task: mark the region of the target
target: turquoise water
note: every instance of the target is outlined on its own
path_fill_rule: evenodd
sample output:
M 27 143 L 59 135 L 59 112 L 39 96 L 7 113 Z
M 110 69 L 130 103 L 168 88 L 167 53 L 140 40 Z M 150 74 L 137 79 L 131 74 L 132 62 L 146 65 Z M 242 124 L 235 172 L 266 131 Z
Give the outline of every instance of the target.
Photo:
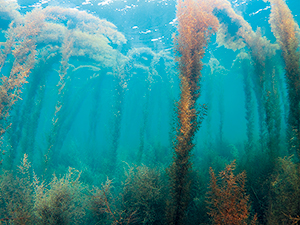
M 181 207 L 186 219 L 175 222 L 171 216 L 177 177 L 171 174 L 178 155 L 174 154 L 178 141 L 181 126 L 179 104 L 181 100 L 183 70 L 178 64 L 183 55 L 175 50 L 174 37 L 179 37 L 177 11 L 177 2 L 169 0 L 130 0 L 126 1 L 108 0 L 64 1 L 48 0 L 0 0 L 0 116 L 0 161 L 0 224 L 210 224 L 214 221 L 209 206 L 211 183 L 209 171 L 210 166 L 217 174 L 235 159 L 237 177 L 245 170 L 246 187 L 237 190 L 249 197 L 247 218 L 239 224 L 249 224 L 256 214 L 260 224 L 292 224 L 300 214 L 300 210 L 295 200 L 295 205 L 285 203 L 300 197 L 298 170 L 300 156 L 297 125 L 299 113 L 292 114 L 293 108 L 297 111 L 298 92 L 292 97 L 287 65 L 293 61 L 296 91 L 299 74 L 299 26 L 295 25 L 295 57 L 286 59 L 283 53 L 283 46 L 269 19 L 272 7 L 269 2 L 249 0 L 231 0 L 230 12 L 216 7 L 212 1 L 207 0 L 213 9 L 210 13 L 219 21 L 218 31 L 213 34 L 204 48 L 200 80 L 197 84 L 200 88 L 200 95 L 194 106 L 199 118 L 199 130 L 190 135 L 193 141 L 186 144 L 192 147 L 188 159 L 177 167 L 182 169 L 191 162 L 185 182 L 189 188 L 183 190 L 188 193 L 187 208 Z M 291 11 L 292 19 L 296 24 L 300 23 L 300 0 L 283 1 Z M 253 39 L 247 40 L 247 35 L 241 32 L 248 22 L 248 33 L 259 31 Z M 220 176 L 219 187 L 227 187 L 222 181 L 227 179 Z M 241 179 L 237 181 L 237 186 L 242 188 Z M 176 173 L 181 176 L 182 170 L 178 169 Z M 231 208 L 241 207 L 234 203 Z M 287 201 L 285 196 L 293 196 Z

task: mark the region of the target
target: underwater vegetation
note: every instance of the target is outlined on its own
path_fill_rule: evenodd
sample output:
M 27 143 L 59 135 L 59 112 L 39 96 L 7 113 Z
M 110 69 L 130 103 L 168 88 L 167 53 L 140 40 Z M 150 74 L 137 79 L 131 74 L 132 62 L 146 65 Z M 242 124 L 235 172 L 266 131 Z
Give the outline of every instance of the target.
M 193 142 L 195 134 L 198 129 L 204 114 L 197 109 L 196 102 L 199 97 L 201 91 L 200 86 L 202 63 L 201 62 L 205 52 L 205 48 L 212 32 L 216 29 L 217 19 L 212 16 L 212 7 L 205 1 L 198 2 L 190 1 L 178 1 L 177 15 L 178 21 L 178 35 L 175 39 L 175 47 L 178 55 L 176 58 L 180 72 L 179 76 L 180 80 L 180 98 L 177 104 L 177 109 L 176 113 L 178 119 L 176 129 L 176 139 L 174 142 L 174 151 L 173 162 L 170 168 L 171 200 L 168 206 L 170 220 L 168 224 L 183 224 L 185 219 L 185 212 L 189 204 L 190 198 L 190 181 L 191 159 L 190 161 L 191 152 L 194 146 Z M 199 11 L 200 5 L 202 9 Z
M 269 24 L 272 37 L 259 27 L 254 30 L 249 22 L 226 0 L 177 0 L 177 30 L 173 37 L 173 51 L 152 49 L 146 46 L 142 47 L 127 46 L 127 36 L 118 31 L 115 25 L 90 13 L 76 9 L 57 6 L 37 7 L 25 13 L 15 1 L 0 0 L 0 224 L 134 224 L 157 225 L 215 224 L 224 225 L 257 224 L 287 225 L 300 224 L 300 55 L 299 50 L 300 30 L 297 22 L 285 0 L 263 0 L 270 7 Z M 239 140 L 229 140 L 228 128 L 238 117 L 228 121 L 230 110 L 236 110 L 242 115 L 244 126 Z M 227 100 L 228 90 L 238 88 L 238 83 L 241 87 L 242 104 L 238 104 L 232 109 Z M 226 52 L 232 60 L 231 65 L 226 64 L 220 51 Z M 236 82 L 228 78 L 233 75 L 241 81 Z

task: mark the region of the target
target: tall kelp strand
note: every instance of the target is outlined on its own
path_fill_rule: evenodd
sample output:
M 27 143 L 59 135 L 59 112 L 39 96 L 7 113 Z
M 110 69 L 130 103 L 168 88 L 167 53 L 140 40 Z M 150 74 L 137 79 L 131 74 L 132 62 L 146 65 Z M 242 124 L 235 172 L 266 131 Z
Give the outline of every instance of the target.
M 110 44 L 120 45 L 126 42 L 125 36 L 116 31 L 113 24 L 82 11 L 75 9 L 56 7 L 37 8 L 22 16 L 17 10 L 18 6 L 11 1 L 5 2 L 1 6 L 1 16 L 5 16 L 11 23 L 4 32 L 6 41 L 1 43 L 0 69 L 3 74 L 1 78 L 0 113 L 0 131 L 1 137 L 10 126 L 8 137 L 10 148 L 7 154 L 10 160 L 10 168 L 14 163 L 18 147 L 24 153 L 28 153 L 28 157 L 32 162 L 33 150 L 33 145 L 38 125 L 39 118 L 46 89 L 47 75 L 52 71 L 54 66 L 59 62 L 57 90 L 57 101 L 52 119 L 52 128 L 47 138 L 48 146 L 44 158 L 45 170 L 51 165 L 51 161 L 55 160 L 59 155 L 56 151 L 60 149 L 76 115 L 85 95 L 77 99 L 77 106 L 71 111 L 65 107 L 68 99 L 72 76 L 82 69 L 86 71 L 93 70 L 113 71 L 116 62 L 117 52 Z M 31 82 L 27 85 L 29 90 L 25 94 L 25 107 L 18 109 L 12 122 L 7 120 L 13 105 L 21 98 L 23 85 L 28 81 L 29 74 Z M 85 65 L 72 65 L 69 60 L 74 59 L 85 59 Z M 98 80 L 97 76 L 92 76 L 89 80 Z M 119 53 L 118 57 L 120 62 L 124 57 Z M 85 86 L 92 86 L 91 82 L 87 81 Z
M 257 201 L 264 196 L 269 189 L 270 182 L 269 178 L 275 170 L 278 157 L 280 155 L 281 139 L 282 114 L 281 99 L 280 86 L 279 82 L 280 78 L 280 68 L 278 65 L 276 52 L 279 48 L 278 44 L 273 44 L 267 37 L 262 34 L 261 27 L 254 31 L 251 26 L 242 16 L 237 14 L 228 0 L 218 0 L 216 3 L 215 15 L 220 18 L 221 27 L 217 35 L 217 41 L 219 45 L 235 51 L 241 48 L 241 52 L 237 56 L 235 63 L 244 77 L 244 82 L 245 105 L 246 113 L 245 118 L 247 121 L 247 134 L 248 142 L 245 146 L 245 151 L 247 155 L 246 160 L 247 160 L 246 167 L 252 165 L 254 157 L 258 157 L 254 153 L 257 147 L 259 147 L 260 154 L 264 154 L 265 161 L 260 165 L 264 168 L 249 170 L 248 174 L 249 179 L 252 183 L 253 187 L 257 185 L 254 180 L 258 178 L 257 170 L 262 171 L 259 179 L 265 180 L 264 186 L 265 190 L 257 186 L 256 197 L 252 200 Z M 255 146 L 253 142 L 254 126 L 254 112 L 257 108 L 259 135 L 258 146 Z M 259 213 L 263 212 L 262 208 L 267 208 L 266 200 L 263 206 L 262 202 L 256 205 L 259 218 L 264 217 Z M 256 108 L 254 105 L 252 98 L 252 91 L 255 97 Z
M 7 121 L 10 111 L 15 103 L 21 98 L 22 88 L 25 83 L 27 83 L 27 79 L 35 65 L 35 59 L 38 52 L 36 48 L 37 43 L 37 39 L 40 34 L 45 23 L 45 15 L 39 10 L 34 10 L 21 18 L 14 8 L 10 7 L 11 11 L 8 14 L 10 19 L 15 21 L 14 23 L 10 23 L 9 28 L 6 33 L 7 40 L 1 47 L 0 70 L 2 71 L 3 67 L 7 66 L 11 67 L 10 71 L 5 74 L 0 79 L 0 136 L 0 138 L 11 124 Z M 6 59 L 13 57 L 12 63 Z M 5 7 L 6 3 L 3 4 Z
M 297 153 L 300 159 L 300 62 L 299 41 L 299 27 L 293 17 L 290 10 L 286 4 L 283 0 L 268 0 L 271 4 L 271 13 L 269 22 L 270 22 L 272 30 L 281 48 L 284 61 L 285 62 L 286 80 L 288 92 L 289 104 L 288 126 L 289 125 L 288 131 L 289 145 L 290 153 Z
M 1 77 L 1 88 L 0 111 L 1 133 L 3 133 L 3 127 L 2 121 L 7 117 L 12 106 L 19 98 L 21 91 L 22 85 L 26 83 L 26 79 L 29 75 L 34 65 L 35 57 L 37 53 L 36 48 L 37 37 L 40 33 L 44 22 L 45 17 L 40 12 L 34 11 L 28 14 L 21 20 L 19 24 L 10 27 L 7 36 L 8 40 L 1 49 L 0 69 L 2 69 L 9 54 L 12 54 L 14 58 L 13 64 L 11 69 L 9 75 Z
M 178 35 L 174 38 L 176 53 L 176 58 L 180 72 L 180 99 L 177 105 L 177 117 L 178 121 L 176 139 L 174 142 L 174 149 L 173 162 L 170 168 L 171 196 L 168 215 L 170 224 L 184 224 L 185 214 L 190 201 L 190 192 L 191 178 L 190 176 L 192 164 L 190 159 L 192 150 L 194 146 L 193 141 L 195 134 L 199 127 L 200 123 L 200 118 L 204 116 L 196 106 L 196 102 L 200 94 L 200 84 L 202 64 L 202 60 L 211 34 L 216 31 L 218 24 L 218 20 L 212 13 L 213 8 L 207 0 L 200 1 L 188 0 L 183 1 L 179 0 L 177 8 L 178 28 Z
M 282 52 L 281 53 L 285 66 L 285 74 L 289 107 L 287 123 L 287 131 L 288 153 L 292 156 L 283 158 L 279 158 L 278 163 L 279 165 L 272 183 L 271 189 L 273 197 L 270 206 L 272 209 L 267 219 L 269 224 L 273 224 L 280 220 L 284 224 L 299 224 L 300 205 L 299 198 L 300 194 L 299 187 L 299 172 L 300 166 L 299 162 L 300 156 L 300 63 L 299 40 L 300 36 L 299 27 L 285 1 L 281 0 L 264 0 L 271 3 L 271 13 L 269 21 L 273 33 L 280 46 Z M 297 156 L 293 157 L 295 153 Z
M 268 37 L 262 35 L 261 28 L 257 28 L 256 33 L 252 28 L 250 24 L 240 15 L 235 12 L 230 3 L 226 0 L 218 0 L 214 2 L 216 3 L 214 13 L 220 20 L 221 25 L 217 35 L 217 41 L 219 45 L 235 51 L 238 49 L 244 49 L 251 59 L 253 70 L 250 74 L 250 70 L 242 72 L 249 74 L 253 83 L 254 87 L 253 87 L 256 98 L 259 123 L 260 148 L 262 152 L 267 150 L 272 165 L 278 156 L 280 146 L 279 139 L 281 127 L 281 122 L 280 117 L 281 109 L 279 105 L 278 86 L 278 68 L 275 63 L 276 59 L 276 50 L 278 50 L 278 45 L 272 43 L 266 38 Z M 249 92 L 244 94 L 249 97 Z

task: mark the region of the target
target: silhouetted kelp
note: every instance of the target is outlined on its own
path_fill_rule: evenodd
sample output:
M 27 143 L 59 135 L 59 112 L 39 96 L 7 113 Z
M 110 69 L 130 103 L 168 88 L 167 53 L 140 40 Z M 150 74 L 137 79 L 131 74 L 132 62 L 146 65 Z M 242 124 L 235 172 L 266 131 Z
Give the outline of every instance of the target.
M 220 155 L 222 155 L 224 151 L 224 137 L 223 139 L 224 131 L 223 129 L 224 125 L 224 116 L 225 112 L 224 99 L 224 89 L 223 84 L 224 80 L 224 76 L 226 76 L 228 72 L 220 63 L 217 59 L 212 56 L 209 61 L 208 64 L 210 71 L 208 75 L 210 77 L 205 79 L 209 79 L 210 85 L 206 88 L 210 88 L 206 91 L 208 93 L 208 97 L 207 102 L 212 102 L 213 88 L 216 87 L 220 90 L 217 97 L 217 101 L 219 118 L 219 129 L 216 142 L 217 142 L 218 150 Z M 211 118 L 207 118 L 212 116 L 208 114 L 206 118 L 206 123 L 207 121 L 211 122 Z M 208 111 L 212 110 L 208 108 L 213 106 L 211 104 L 207 105 L 206 103 Z M 210 129 L 211 124 L 208 124 L 208 128 Z M 211 134 L 209 134 L 210 136 L 211 138 Z
M 254 128 L 255 124 L 254 117 L 254 103 L 252 90 L 251 85 L 252 85 L 251 80 L 251 74 L 253 74 L 253 69 L 250 56 L 245 51 L 244 53 L 243 51 L 238 54 L 233 66 L 235 67 L 235 66 L 240 70 L 243 75 L 244 90 L 245 96 L 245 106 L 246 114 L 245 112 L 246 126 L 246 130 L 247 140 L 245 144 L 245 147 L 246 159 L 248 162 L 252 160 L 254 156 L 253 153 L 255 145 L 254 134 Z

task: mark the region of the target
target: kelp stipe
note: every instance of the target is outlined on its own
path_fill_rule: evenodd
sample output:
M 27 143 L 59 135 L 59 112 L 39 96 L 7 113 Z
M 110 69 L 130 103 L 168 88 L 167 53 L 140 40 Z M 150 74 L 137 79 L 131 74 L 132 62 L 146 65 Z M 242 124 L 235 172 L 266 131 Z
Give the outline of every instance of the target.
M 46 83 L 50 73 L 52 69 L 53 64 L 59 59 L 57 52 L 57 48 L 53 48 L 49 46 L 45 46 L 39 56 L 35 67 L 30 77 L 28 87 L 28 91 L 26 96 L 24 99 L 24 106 L 19 115 L 18 114 L 14 115 L 16 121 L 12 122 L 16 128 L 9 132 L 12 140 L 16 139 L 14 131 L 15 132 L 23 133 L 21 134 L 18 142 L 14 140 L 14 142 L 20 146 L 22 154 L 28 154 L 29 160 L 30 162 L 35 163 L 34 159 L 34 155 L 37 149 L 36 142 L 36 138 L 41 112 L 43 107 L 45 103 L 45 99 Z M 13 141 L 10 142 L 13 144 Z
M 83 11 L 58 7 L 46 7 L 43 11 L 49 21 L 55 22 L 53 23 L 47 23 L 47 28 L 43 34 L 44 41 L 54 42 L 59 45 L 60 57 L 60 66 L 58 72 L 60 79 L 57 85 L 57 101 L 55 105 L 55 111 L 52 120 L 51 129 L 47 137 L 47 147 L 44 157 L 44 163 L 43 167 L 44 173 L 50 168 L 53 163 L 58 161 L 60 156 L 58 149 L 60 150 L 73 122 L 72 118 L 74 119 L 83 100 L 85 95 L 80 95 L 77 102 L 73 103 L 73 111 L 68 107 L 69 93 L 72 77 L 72 75 L 80 69 L 88 69 L 98 71 L 104 72 L 114 67 L 116 63 L 117 51 L 110 46 L 109 41 L 118 45 L 127 41 L 121 33 L 117 32 L 112 24 L 104 20 L 102 20 Z M 90 64 L 77 66 L 71 64 L 71 60 L 76 57 L 84 57 L 90 60 Z M 96 75 L 89 78 L 84 86 L 85 90 L 90 86 L 92 86 L 90 81 L 98 77 Z M 48 33 L 56 34 L 50 37 Z M 95 63 L 100 63 L 100 67 Z
M 126 89 L 127 74 L 124 73 L 124 62 L 121 61 L 122 57 L 121 53 L 117 59 L 119 65 L 116 65 L 116 67 L 114 73 L 114 88 L 115 92 L 114 95 L 113 114 L 112 129 L 111 133 L 112 139 L 111 148 L 109 152 L 108 158 L 109 166 L 108 165 L 109 170 L 108 173 L 113 174 L 113 173 L 116 169 L 117 165 L 117 158 L 120 138 L 121 132 L 121 125 L 123 114 L 123 107 L 124 97 Z
M 246 165 L 250 184 L 256 195 L 251 195 L 252 200 L 255 204 L 252 206 L 258 215 L 258 219 L 262 222 L 264 220 L 266 211 L 265 210 L 268 206 L 269 191 L 270 181 L 270 177 L 276 166 L 276 160 L 280 152 L 281 119 L 280 94 L 278 90 L 280 86 L 278 83 L 279 77 L 279 71 L 276 62 L 276 50 L 278 50 L 278 45 L 270 43 L 270 41 L 262 35 L 259 27 L 255 33 L 251 28 L 250 24 L 246 22 L 242 16 L 236 14 L 230 4 L 227 0 L 220 0 L 217 4 L 218 9 L 225 11 L 231 19 L 237 21 L 240 26 L 235 39 L 230 39 L 231 43 L 226 42 L 225 44 L 220 43 L 226 47 L 236 50 L 237 44 L 242 40 L 247 48 L 239 55 L 242 71 L 244 75 L 246 104 L 247 136 L 247 142 L 245 146 L 246 158 Z M 254 135 L 255 122 L 253 119 L 254 112 L 251 94 L 252 84 L 256 100 L 258 114 L 259 136 L 259 152 L 255 153 L 256 145 L 252 142 L 255 140 Z M 261 160 L 261 163 L 254 163 L 254 153 L 256 154 L 256 160 Z M 260 201 L 263 197 L 265 201 Z
M 137 165 L 140 165 L 145 155 L 146 146 L 147 142 L 147 130 L 149 114 L 149 103 L 151 91 L 151 85 L 153 74 L 151 63 L 153 59 L 156 54 L 149 48 L 141 47 L 143 48 L 135 48 L 131 50 L 127 53 L 128 61 L 125 66 L 126 73 L 130 74 L 134 74 L 134 76 L 141 77 L 145 80 L 143 98 L 144 100 L 142 108 L 142 124 L 139 133 L 139 140 L 140 138 L 138 150 L 136 156 L 136 161 Z
M 294 19 L 291 12 L 284 0 L 264 0 L 271 3 L 271 13 L 269 21 L 271 28 L 282 51 L 282 55 L 285 65 L 285 74 L 287 89 L 289 108 L 287 123 L 287 132 L 288 150 L 289 154 L 298 154 L 294 161 L 291 157 L 278 160 L 278 167 L 274 175 L 273 182 L 271 183 L 272 199 L 270 199 L 269 214 L 268 220 L 269 224 L 299 224 L 300 205 L 299 200 L 299 170 L 300 166 L 299 162 L 300 156 L 300 90 L 300 68 L 299 35 L 299 26 Z
M 66 80 L 68 79 L 67 75 L 68 75 L 69 64 L 68 62 L 72 54 L 74 42 L 74 39 L 71 31 L 68 30 L 64 38 L 61 48 L 61 59 L 60 64 L 59 75 L 60 79 L 57 85 L 58 95 L 57 102 L 55 106 L 55 111 L 54 115 L 52 119 L 52 125 L 51 132 L 47 138 L 47 151 L 44 157 L 44 175 L 47 171 L 52 162 L 56 160 L 58 155 L 55 151 L 55 145 L 58 139 L 59 130 L 62 124 L 60 115 L 63 108 L 64 110 L 63 104 L 66 97 L 65 95 L 66 89 Z
M 243 76 L 243 82 L 245 98 L 245 109 L 246 129 L 246 133 L 247 139 L 245 144 L 246 162 L 252 161 L 250 159 L 254 157 L 253 152 L 255 144 L 254 139 L 254 127 L 255 123 L 254 116 L 254 103 L 253 99 L 252 86 L 251 88 L 252 83 L 250 77 L 250 76 L 253 72 L 253 69 L 251 65 L 251 59 L 249 55 L 245 51 L 241 51 L 237 56 L 232 66 L 238 68 L 241 72 Z
M 299 45 L 299 27 L 295 20 L 294 20 L 290 10 L 287 5 L 283 0 L 265 0 L 271 2 L 271 13 L 269 22 L 271 25 L 272 31 L 280 45 L 282 51 L 282 55 L 285 63 L 286 79 L 288 93 L 289 105 L 288 126 L 289 124 L 288 133 L 289 150 L 291 154 L 292 153 L 297 152 L 299 159 L 300 157 L 300 98 L 300 52 L 298 51 Z
M 200 94 L 200 84 L 202 64 L 201 59 L 203 58 L 207 44 L 212 33 L 216 31 L 218 20 L 212 13 L 212 8 L 205 0 L 197 2 L 192 0 L 179 0 L 177 8 L 178 28 L 178 36 L 175 37 L 175 46 L 177 54 L 176 59 L 178 61 L 180 73 L 180 99 L 177 106 L 177 130 L 176 139 L 174 142 L 174 149 L 173 162 L 169 169 L 169 173 L 171 186 L 171 198 L 168 207 L 167 216 L 170 224 L 176 225 L 185 224 L 185 217 L 187 208 L 190 202 L 190 188 L 191 182 L 190 175 L 192 167 L 191 156 L 191 152 L 194 146 L 193 141 L 196 132 L 200 126 L 199 116 L 203 117 L 200 113 L 196 106 L 196 102 Z
M 221 20 L 221 32 L 218 33 L 219 38 L 217 38 L 219 45 L 222 45 L 235 51 L 239 48 L 247 46 L 248 50 L 248 53 L 251 58 L 251 66 L 254 70 L 251 77 L 254 85 L 254 91 L 256 98 L 258 112 L 260 137 L 260 148 L 262 152 L 267 152 L 270 159 L 271 164 L 274 164 L 279 153 L 279 141 L 281 126 L 281 110 L 279 105 L 278 84 L 278 69 L 275 62 L 276 50 L 278 49 L 278 45 L 270 43 L 270 42 L 266 37 L 261 34 L 261 30 L 259 27 L 255 33 L 249 23 L 241 16 L 234 11 L 230 3 L 226 0 L 215 0 L 216 8 L 214 11 L 217 16 L 222 18 L 226 17 L 226 20 Z M 233 24 L 227 24 L 231 22 L 239 29 L 230 29 L 236 31 L 230 33 L 228 29 Z M 222 27 L 228 27 L 227 30 Z M 231 38 L 227 38 L 228 35 Z
M 218 128 L 219 126 L 218 133 L 217 144 L 219 151 L 223 152 L 225 146 L 223 137 L 224 133 L 224 116 L 225 112 L 224 97 L 224 89 L 223 85 L 224 81 L 224 76 L 228 75 L 228 70 L 225 69 L 216 58 L 212 56 L 209 61 L 208 65 L 210 69 L 209 78 L 207 79 L 214 79 L 214 85 L 210 84 L 210 87 L 212 90 L 208 90 L 210 96 L 213 91 L 213 85 L 214 86 L 216 86 L 219 90 L 218 97 L 217 95 L 217 100 L 219 119 L 219 123 Z M 212 99 L 208 99 L 208 104 L 212 103 Z
M 0 131 L 0 139 L 10 125 L 7 121 L 12 108 L 19 99 L 21 99 L 22 88 L 25 83 L 27 83 L 27 79 L 31 73 L 35 65 L 38 52 L 36 46 L 40 34 L 43 26 L 45 25 L 45 17 L 40 9 L 36 9 L 29 13 L 28 13 L 23 17 L 19 16 L 16 21 L 12 22 L 9 26 L 9 28 L 6 32 L 7 39 L 2 50 L 1 47 L 0 66 L 0 71 L 3 72 L 2 69 L 7 66 L 9 69 L 8 75 L 0 78 Z M 8 151 L 8 167 L 12 167 L 16 157 L 16 149 L 11 147 Z M 12 63 L 7 59 L 11 57 Z

